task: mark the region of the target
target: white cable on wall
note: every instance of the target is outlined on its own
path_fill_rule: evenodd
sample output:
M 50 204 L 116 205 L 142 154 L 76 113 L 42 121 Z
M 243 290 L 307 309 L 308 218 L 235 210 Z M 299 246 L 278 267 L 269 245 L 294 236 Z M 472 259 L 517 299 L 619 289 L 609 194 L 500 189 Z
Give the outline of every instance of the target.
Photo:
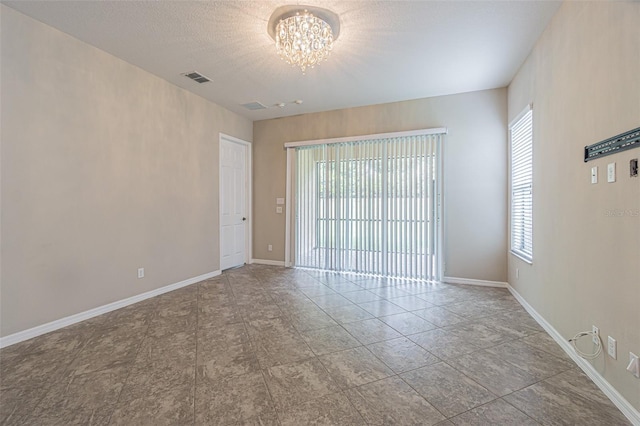
M 585 331 L 576 334 L 573 338 L 569 339 L 576 353 L 583 358 L 589 360 L 595 359 L 599 356 L 602 351 L 602 342 L 600 338 L 599 334 L 595 333 L 592 331 Z M 596 351 L 590 354 L 583 352 L 576 346 L 576 341 L 580 338 L 585 336 L 591 336 L 597 338 L 597 342 L 594 342 L 596 346 Z

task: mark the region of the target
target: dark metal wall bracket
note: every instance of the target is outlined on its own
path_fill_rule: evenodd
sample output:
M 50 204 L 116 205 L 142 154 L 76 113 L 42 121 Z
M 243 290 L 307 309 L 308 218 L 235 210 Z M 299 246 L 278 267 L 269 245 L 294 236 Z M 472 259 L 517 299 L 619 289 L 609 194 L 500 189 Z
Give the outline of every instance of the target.
M 585 162 L 609 155 L 635 148 L 640 147 L 640 127 L 637 128 L 588 146 L 585 146 L 584 151 L 584 162 Z

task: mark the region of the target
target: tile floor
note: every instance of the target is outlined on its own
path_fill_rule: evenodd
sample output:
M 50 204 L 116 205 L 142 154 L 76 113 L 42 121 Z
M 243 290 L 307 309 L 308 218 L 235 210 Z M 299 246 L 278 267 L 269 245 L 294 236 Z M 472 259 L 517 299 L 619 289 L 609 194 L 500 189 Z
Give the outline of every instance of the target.
M 255 265 L 249 265 L 199 283 L 0 350 L 0 423 L 10 425 L 163 425 L 234 425 L 239 424 L 284 425 L 328 424 L 343 425 L 627 425 L 627 420 L 504 289 L 381 280 Z

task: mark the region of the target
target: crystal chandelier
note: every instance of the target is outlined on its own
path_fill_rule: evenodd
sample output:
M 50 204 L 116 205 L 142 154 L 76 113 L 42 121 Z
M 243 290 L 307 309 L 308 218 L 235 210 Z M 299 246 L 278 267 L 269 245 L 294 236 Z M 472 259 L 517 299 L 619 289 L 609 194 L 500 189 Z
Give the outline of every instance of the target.
M 273 13 L 269 22 L 269 32 L 276 44 L 276 50 L 280 57 L 291 65 L 299 67 L 304 74 L 307 68 L 312 68 L 320 62 L 326 59 L 333 48 L 333 44 L 339 32 L 339 21 L 337 15 L 327 10 L 308 6 L 285 6 L 278 9 Z

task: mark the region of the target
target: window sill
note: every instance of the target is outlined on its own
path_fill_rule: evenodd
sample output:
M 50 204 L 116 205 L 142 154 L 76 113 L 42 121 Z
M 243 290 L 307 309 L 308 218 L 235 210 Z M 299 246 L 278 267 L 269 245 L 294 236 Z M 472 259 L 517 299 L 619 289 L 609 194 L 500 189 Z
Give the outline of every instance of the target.
M 527 263 L 528 264 L 532 265 L 533 264 L 532 259 L 527 258 L 520 254 L 511 250 L 510 249 L 510 253 L 514 256 Z

